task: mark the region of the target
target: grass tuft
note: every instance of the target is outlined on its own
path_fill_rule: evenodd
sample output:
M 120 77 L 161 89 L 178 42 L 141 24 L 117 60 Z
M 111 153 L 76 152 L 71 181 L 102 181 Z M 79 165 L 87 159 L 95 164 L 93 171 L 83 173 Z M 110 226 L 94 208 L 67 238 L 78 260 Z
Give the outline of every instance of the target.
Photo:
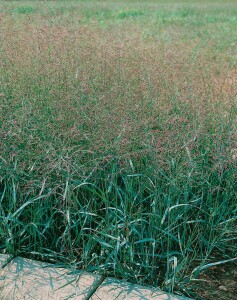
M 166 290 L 193 295 L 187 284 L 208 268 L 227 262 L 236 263 L 237 205 L 236 82 L 236 56 L 234 35 L 229 35 L 234 29 L 233 6 L 217 3 L 213 13 L 213 4 L 174 4 L 123 2 L 110 4 L 95 2 L 96 8 L 89 2 L 77 3 L 48 2 L 40 5 L 33 3 L 30 7 L 14 2 L 3 2 L 1 10 L 0 81 L 0 251 L 7 253 L 75 266 L 79 268 L 125 279 L 135 283 L 161 286 Z M 24 18 L 20 15 L 33 13 L 35 18 Z M 12 14 L 12 10 L 18 11 L 18 16 Z M 203 15 L 204 7 L 208 14 Z

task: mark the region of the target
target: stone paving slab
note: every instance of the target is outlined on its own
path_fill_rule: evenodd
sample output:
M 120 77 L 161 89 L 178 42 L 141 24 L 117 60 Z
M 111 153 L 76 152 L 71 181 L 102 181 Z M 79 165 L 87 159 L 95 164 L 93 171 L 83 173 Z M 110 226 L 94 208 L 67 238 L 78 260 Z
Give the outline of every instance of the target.
M 91 298 L 91 300 L 103 300 L 101 299 L 110 300 L 125 300 L 123 299 L 130 300 L 188 300 L 189 298 L 179 296 L 175 296 L 162 291 L 159 289 L 152 289 L 128 283 L 124 281 L 110 278 L 107 278 L 99 287 L 96 291 Z
M 67 299 L 86 300 L 93 290 L 98 286 L 101 281 L 101 277 L 99 275 L 95 275 L 83 272 L 75 274 L 73 274 L 72 270 L 54 267 L 53 265 L 18 257 L 8 264 L 5 268 L 1 270 L 0 283 L 0 299 L 13 300 L 60 300 Z
M 2 295 L 2 291 L 3 291 L 1 283 L 5 278 L 4 273 L 3 267 L 7 264 L 10 257 L 9 255 L 4 254 L 0 254 L 0 299 L 5 300 L 3 296 Z

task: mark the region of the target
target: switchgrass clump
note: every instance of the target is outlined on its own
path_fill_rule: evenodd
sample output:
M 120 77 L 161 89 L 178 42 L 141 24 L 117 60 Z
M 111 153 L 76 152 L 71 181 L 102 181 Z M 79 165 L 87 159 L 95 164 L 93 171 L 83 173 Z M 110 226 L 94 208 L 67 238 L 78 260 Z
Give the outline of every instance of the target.
M 61 24 L 41 15 L 35 15 L 35 19 L 19 19 L 17 24 L 12 14 L 6 13 L 1 20 L 1 39 L 0 132 L 1 136 L 0 161 L 0 229 L 1 251 L 63 264 L 70 264 L 78 268 L 102 273 L 138 283 L 162 286 L 165 290 L 189 293 L 185 285 L 211 264 L 234 260 L 236 253 L 237 188 L 236 183 L 237 166 L 236 121 L 236 69 L 232 59 L 213 50 L 213 40 L 203 45 L 202 38 L 180 39 L 178 33 L 167 40 L 142 35 L 137 20 L 140 16 L 134 8 L 121 15 L 123 19 L 129 19 L 129 31 L 127 21 L 112 24 L 106 28 L 89 24 L 69 22 Z

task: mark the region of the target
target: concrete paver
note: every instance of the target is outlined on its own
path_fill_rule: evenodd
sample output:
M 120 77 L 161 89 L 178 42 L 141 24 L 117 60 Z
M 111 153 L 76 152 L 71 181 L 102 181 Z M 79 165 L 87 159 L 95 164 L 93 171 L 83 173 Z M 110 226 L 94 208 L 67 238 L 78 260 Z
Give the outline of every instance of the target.
M 110 300 L 124 300 L 122 299 L 131 300 L 187 300 L 188 298 L 172 295 L 162 291 L 159 289 L 151 289 L 137 285 L 134 285 L 121 280 L 111 279 L 113 278 L 107 278 L 100 286 L 96 291 L 91 298 L 91 300 L 99 300 L 103 299 Z
M 73 274 L 72 270 L 58 268 L 48 264 L 18 257 L 11 262 L 3 269 L 4 273 L 0 278 L 0 299 L 15 300 L 58 300 L 69 299 L 86 300 L 91 292 L 100 281 L 101 276 L 82 272 L 77 274 Z

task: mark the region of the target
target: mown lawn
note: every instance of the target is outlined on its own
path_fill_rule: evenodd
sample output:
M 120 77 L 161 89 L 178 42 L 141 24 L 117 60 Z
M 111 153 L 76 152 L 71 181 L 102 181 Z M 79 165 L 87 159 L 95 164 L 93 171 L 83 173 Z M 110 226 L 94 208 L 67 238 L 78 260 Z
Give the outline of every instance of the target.
M 219 266 L 236 267 L 237 251 L 237 86 L 237 1 L 231 1 L 146 1 L 1 1 L 0 6 L 0 252 L 70 265 L 137 283 L 158 286 L 166 290 L 202 299 L 203 290 L 197 291 L 194 284 L 208 271 Z M 230 287 L 218 298 L 235 296 L 235 288 Z

